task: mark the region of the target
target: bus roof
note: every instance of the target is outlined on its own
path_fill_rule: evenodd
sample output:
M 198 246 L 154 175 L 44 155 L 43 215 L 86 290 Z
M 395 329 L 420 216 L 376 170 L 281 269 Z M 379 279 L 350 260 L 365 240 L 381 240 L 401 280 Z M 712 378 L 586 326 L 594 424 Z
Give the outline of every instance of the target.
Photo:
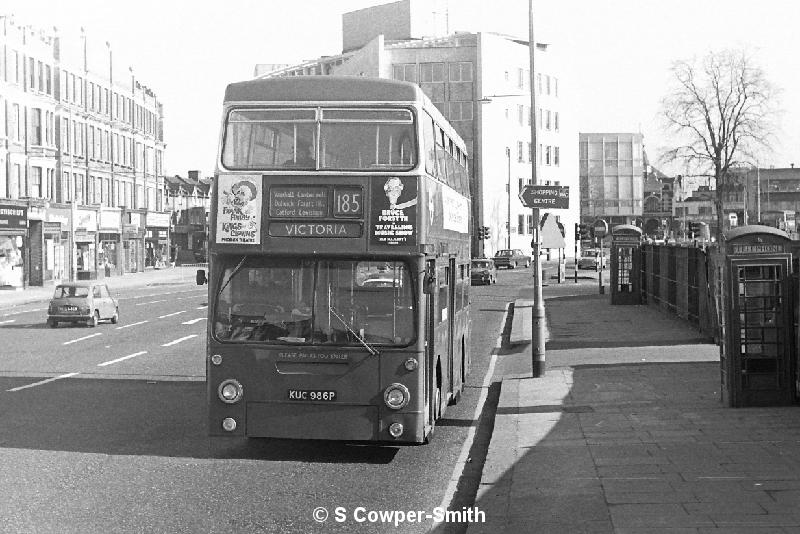
M 265 78 L 233 83 L 226 86 L 225 101 L 255 101 L 262 102 L 266 100 L 282 102 L 305 101 L 383 101 L 416 101 L 421 98 L 422 93 L 418 86 L 409 82 L 376 78 L 370 78 L 351 76 L 292 76 L 286 77 Z

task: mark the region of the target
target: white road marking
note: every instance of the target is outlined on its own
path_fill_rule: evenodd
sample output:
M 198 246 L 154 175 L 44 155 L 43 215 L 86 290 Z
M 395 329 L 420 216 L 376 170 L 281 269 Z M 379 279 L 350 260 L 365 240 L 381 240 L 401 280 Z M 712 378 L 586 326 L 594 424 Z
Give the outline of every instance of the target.
M 140 303 L 134 304 L 137 306 L 147 305 L 149 304 L 165 302 L 168 301 L 165 299 L 163 300 L 158 300 Z
M 79 338 L 69 341 L 63 343 L 63 345 L 68 345 L 80 341 L 98 336 L 102 335 L 102 333 L 97 333 Z
M 472 419 L 475 423 L 469 427 L 467 435 L 462 445 L 460 454 L 456 462 L 446 491 L 440 505 L 441 509 L 448 509 L 455 495 L 460 477 L 469 458 L 469 452 L 472 446 L 480 416 L 487 397 L 493 375 L 498 353 L 502 346 L 502 333 L 501 333 L 492 352 L 491 360 L 483 381 L 479 398 L 473 414 Z M 508 304 L 500 325 L 505 325 L 508 313 Z
M 177 315 L 183 313 L 185 313 L 186 310 L 181 310 L 183 311 L 174 312 L 169 314 L 163 315 L 158 317 L 158 319 L 161 319 Z
M 72 373 L 68 373 L 37 382 L 23 386 L 21 386 L 7 390 L 9 392 L 14 392 L 44 384 L 65 378 L 68 378 L 79 374 L 77 371 Z
M 182 324 L 187 325 L 191 325 L 196 323 L 208 319 L 204 317 L 201 318 L 199 318 L 186 321 L 182 322 Z
M 207 309 L 208 306 L 206 305 L 202 305 L 204 306 L 200 306 L 196 308 L 198 310 Z
M 105 366 L 120 362 L 140 355 L 147 354 L 147 351 L 142 351 L 135 353 L 122 357 L 112 360 L 101 363 L 96 366 Z
M 191 335 L 180 338 L 177 339 L 168 343 L 160 345 L 163 347 L 166 347 L 175 345 L 181 342 L 192 338 L 197 337 L 196 333 Z
M 150 322 L 147 320 L 129 324 L 122 326 L 116 327 L 117 331 L 118 330 L 134 326 L 144 324 Z
M 12 323 L 16 321 L 15 319 L 10 319 L 12 320 L 8 320 L 0 321 L 0 324 Z

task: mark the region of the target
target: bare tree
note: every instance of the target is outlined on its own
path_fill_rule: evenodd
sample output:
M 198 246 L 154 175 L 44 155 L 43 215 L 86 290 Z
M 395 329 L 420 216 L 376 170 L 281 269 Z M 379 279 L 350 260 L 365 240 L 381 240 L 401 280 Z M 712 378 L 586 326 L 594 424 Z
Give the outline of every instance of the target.
M 723 229 L 722 192 L 730 170 L 754 162 L 756 154 L 763 149 L 769 150 L 774 134 L 777 115 L 777 92 L 766 78 L 762 69 L 755 64 L 747 50 L 725 50 L 720 52 L 713 52 L 701 59 L 675 61 L 672 67 L 675 85 L 661 101 L 661 112 L 666 123 L 666 131 L 676 135 L 678 147 L 667 151 L 661 159 L 665 161 L 682 161 L 689 167 L 714 179 L 716 188 L 717 236 L 718 241 Z

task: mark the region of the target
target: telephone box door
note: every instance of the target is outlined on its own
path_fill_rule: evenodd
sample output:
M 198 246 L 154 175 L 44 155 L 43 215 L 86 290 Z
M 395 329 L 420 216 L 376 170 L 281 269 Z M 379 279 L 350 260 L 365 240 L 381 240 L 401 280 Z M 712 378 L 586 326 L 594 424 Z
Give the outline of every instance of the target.
M 793 399 L 793 375 L 792 346 L 793 322 L 791 302 L 790 255 L 782 254 L 769 258 L 731 259 L 729 265 L 729 307 L 730 313 L 727 346 L 722 367 L 723 377 L 723 396 L 728 395 L 728 404 L 732 406 L 768 406 L 791 404 Z

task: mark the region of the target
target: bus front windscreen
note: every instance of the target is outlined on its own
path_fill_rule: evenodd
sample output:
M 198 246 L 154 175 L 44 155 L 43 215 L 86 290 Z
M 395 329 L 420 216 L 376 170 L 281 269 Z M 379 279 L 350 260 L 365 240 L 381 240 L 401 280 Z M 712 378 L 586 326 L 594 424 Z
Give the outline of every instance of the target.
M 213 329 L 215 338 L 223 342 L 236 342 L 282 344 L 308 344 L 358 346 L 406 346 L 415 339 L 414 296 L 408 266 L 402 262 L 312 260 L 244 257 L 229 257 L 220 278 L 217 292 Z

